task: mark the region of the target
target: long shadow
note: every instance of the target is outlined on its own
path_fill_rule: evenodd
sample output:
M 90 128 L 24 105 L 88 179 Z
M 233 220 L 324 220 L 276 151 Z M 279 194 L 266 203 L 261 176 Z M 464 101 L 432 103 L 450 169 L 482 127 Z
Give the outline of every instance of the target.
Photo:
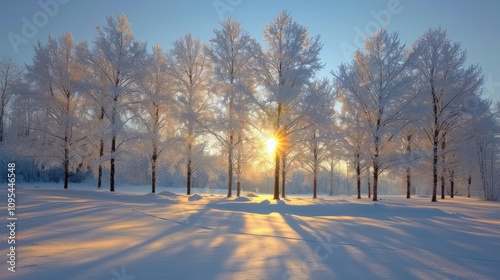
M 328 205 L 323 204 L 309 205 L 288 205 L 282 201 L 278 201 L 278 204 L 266 204 L 251 202 L 249 203 L 235 202 L 211 203 L 209 206 L 213 209 L 217 209 L 227 211 L 232 211 L 267 215 L 274 212 L 282 214 L 298 215 L 315 217 L 324 216 L 349 216 L 371 218 L 386 220 L 390 220 L 395 217 L 416 218 L 441 217 L 460 217 L 456 214 L 450 214 L 435 208 L 419 208 L 417 212 L 414 207 L 406 206 L 387 206 L 381 203 L 363 204 L 358 204 L 350 202 L 333 203 Z
M 460 223 L 460 219 L 456 217 L 433 217 L 421 219 L 411 218 L 396 218 L 392 221 L 385 221 L 379 222 L 394 226 L 394 230 L 387 226 L 371 226 L 376 220 L 354 222 L 336 221 L 335 225 L 339 225 L 345 231 L 340 234 L 334 230 L 336 226 L 329 227 L 333 230 L 326 235 L 321 236 L 318 229 L 305 222 L 301 218 L 287 213 L 282 214 L 288 225 L 292 228 L 305 240 L 317 239 L 318 242 L 307 242 L 311 251 L 323 250 L 330 253 L 326 259 L 316 256 L 315 261 L 328 263 L 327 267 L 332 268 L 331 275 L 337 274 L 353 279 L 365 278 L 371 275 L 377 278 L 397 279 L 414 278 L 456 278 L 462 275 L 473 278 L 495 277 L 495 269 L 500 262 L 495 249 L 490 249 L 485 253 L 486 246 L 492 246 L 496 242 L 486 241 L 474 241 L 478 236 L 461 231 L 461 227 L 449 229 L 444 225 L 438 225 L 439 221 Z M 440 248 L 455 248 L 451 251 L 443 252 Z M 428 240 L 431 244 L 420 244 L 423 240 Z M 321 277 L 313 273 L 312 278 Z M 442 230 L 432 230 L 433 226 Z M 495 248 L 500 249 L 498 242 Z
M 98 201 L 95 209 L 77 202 L 71 207 L 63 202 L 51 204 L 35 204 L 33 200 L 25 208 L 26 214 L 34 211 L 51 209 L 51 213 L 43 219 L 35 221 L 45 216 L 37 215 L 26 219 L 27 226 L 19 231 L 21 240 L 23 231 L 33 233 L 42 228 L 75 226 L 74 216 L 91 223 L 67 229 L 61 228 L 41 233 L 37 240 L 41 242 L 52 242 L 57 247 L 57 240 L 67 240 L 67 234 L 72 235 L 72 240 L 81 239 L 81 244 L 65 244 L 76 255 L 70 259 L 80 261 L 64 267 L 54 262 L 60 260 L 62 265 L 66 261 L 57 256 L 47 256 L 53 259 L 48 268 L 39 266 L 36 260 L 29 263 L 20 261 L 21 271 L 14 279 L 113 279 L 113 273 L 121 273 L 122 268 L 136 279 L 203 279 L 230 278 L 240 271 L 248 269 L 244 259 L 255 265 L 255 278 L 268 279 L 325 279 L 345 277 L 352 279 L 361 279 L 369 277 L 397 279 L 410 278 L 453 278 L 464 274 L 474 278 L 494 278 L 496 268 L 500 262 L 495 256 L 500 242 L 500 238 L 477 242 L 477 226 L 492 230 L 484 233 L 492 235 L 494 230 L 479 221 L 473 222 L 437 209 L 424 209 L 417 213 L 409 207 L 374 204 L 356 205 L 344 203 L 311 205 L 263 204 L 236 202 L 223 198 L 212 200 L 208 203 L 189 203 L 190 207 L 178 207 L 177 203 L 147 199 L 140 203 L 126 203 L 134 198 L 123 197 L 115 201 Z M 117 247 L 99 250 L 91 242 L 101 240 L 115 242 Z M 269 233 L 249 232 L 257 221 L 270 228 Z M 450 252 L 438 252 L 439 244 L 446 248 L 457 248 Z M 95 252 L 79 251 L 89 245 Z M 178 208 L 187 211 L 186 215 L 178 215 Z M 294 234 L 287 236 L 287 225 Z M 266 248 L 279 249 L 275 254 Z M 418 244 L 423 240 L 428 240 L 429 244 Z M 22 267 L 30 270 L 23 274 Z M 350 215 L 350 219 L 337 218 Z M 108 221 L 112 228 L 104 227 Z M 134 225 L 141 227 L 133 229 L 129 227 Z M 435 227 L 442 229 L 427 231 Z M 482 251 L 488 246 L 486 254 Z M 244 214 L 256 214 L 260 217 Z M 108 271 L 111 266 L 116 269 Z
M 467 217 L 463 215 L 450 214 L 436 208 L 417 208 L 403 205 L 389 206 L 379 203 L 361 205 L 341 203 L 330 205 L 317 205 L 299 206 L 279 204 L 261 205 L 254 203 L 226 203 L 209 205 L 214 209 L 268 215 L 274 212 L 280 214 L 289 225 L 309 247 L 309 253 L 323 249 L 328 251 L 328 247 L 338 246 L 336 252 L 341 252 L 342 260 L 338 266 L 333 262 L 326 266 L 336 268 L 339 275 L 349 275 L 355 278 L 377 275 L 382 278 L 394 278 L 403 275 L 414 278 L 445 277 L 458 277 L 460 268 L 457 264 L 468 260 L 475 263 L 469 266 L 475 268 L 467 272 L 474 277 L 482 277 L 495 274 L 490 264 L 499 262 L 493 250 L 483 251 L 485 247 L 499 248 L 499 242 L 486 240 L 476 245 L 471 244 L 477 237 L 477 226 L 459 226 Z M 295 216 L 313 217 L 319 219 L 324 216 L 351 216 L 354 220 L 338 221 L 345 230 L 341 233 L 334 232 L 327 233 L 328 227 L 324 228 L 322 237 L 317 228 L 312 227 Z M 382 257 L 386 254 L 392 254 L 392 261 L 400 261 L 403 265 L 388 264 Z M 439 251 L 439 247 L 448 248 L 457 248 L 449 252 Z M 431 240 L 429 244 L 417 244 L 424 240 Z M 433 230 L 435 228 L 446 228 L 444 232 Z M 333 243 L 324 243 L 327 238 L 333 239 Z M 448 231 L 449 223 L 456 225 Z M 443 272 L 440 262 L 447 268 Z M 404 257 L 404 261 L 398 260 L 398 256 Z M 415 268 L 424 272 L 414 272 Z M 332 275 L 336 275 L 336 271 L 331 271 Z M 439 225 L 439 221 L 444 221 L 443 224 Z M 316 271 L 320 276 L 322 271 Z M 495 231 L 491 229 L 485 233 Z M 316 256 L 316 260 L 323 259 Z M 333 257 L 327 259 L 334 261 Z M 349 262 L 348 266 L 342 265 Z

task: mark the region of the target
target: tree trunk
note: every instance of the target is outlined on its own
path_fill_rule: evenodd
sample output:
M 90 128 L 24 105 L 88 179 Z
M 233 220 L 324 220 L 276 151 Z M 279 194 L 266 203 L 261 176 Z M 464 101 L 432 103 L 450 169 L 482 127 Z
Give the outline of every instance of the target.
M 100 139 L 99 152 L 99 156 L 98 175 L 98 189 L 101 189 L 102 187 L 102 176 L 103 174 L 102 161 L 101 161 L 104 154 L 104 142 L 102 136 Z M 101 112 L 99 118 L 99 122 L 102 126 L 102 124 L 104 117 L 104 109 L 105 108 L 101 107 Z
M 379 169 L 378 164 L 374 164 L 373 169 L 374 167 L 373 174 L 373 179 L 374 177 L 373 186 L 373 201 L 378 201 L 378 183 Z
M 153 151 L 151 159 L 151 182 L 152 192 L 153 194 L 156 193 L 156 176 L 157 162 L 158 154 L 156 145 L 153 145 Z
M 64 189 L 68 189 L 69 177 L 69 151 L 66 147 L 64 153 Z
M 233 136 L 231 133 L 230 138 L 230 140 L 228 154 L 228 192 L 227 197 L 231 197 L 232 195 L 232 191 L 233 173 L 233 154 L 232 156 L 233 150 L 232 144 L 233 146 Z
M 241 176 L 242 172 L 241 165 L 241 150 L 242 142 L 241 135 L 239 135 L 238 137 L 238 141 L 237 160 L 237 171 L 236 169 L 237 177 L 237 196 L 238 198 L 241 194 Z
M 71 98 L 70 100 L 71 95 L 67 92 L 65 96 L 66 97 L 66 101 L 65 116 L 66 118 L 64 122 L 65 127 L 64 140 L 64 164 L 63 162 L 64 168 L 64 189 L 68 189 L 69 173 L 69 162 L 70 142 L 71 126 L 69 121 L 70 109 L 70 104 Z
M 188 150 L 187 169 L 187 175 L 186 173 L 187 181 L 187 195 L 190 195 L 191 193 L 191 186 L 192 168 L 192 161 L 191 157 L 192 151 L 192 145 L 190 142 L 188 145 Z
M 275 153 L 275 163 L 274 182 L 274 195 L 273 199 L 278 200 L 279 200 L 279 190 L 280 164 L 280 158 L 279 153 L 277 150 Z
M 281 193 L 281 197 L 284 198 L 286 197 L 286 191 L 285 193 L 286 187 L 286 155 L 284 154 L 282 154 L 281 160 L 282 158 L 281 169 L 282 172 L 281 177 L 281 184 L 282 189 Z
M 63 162 L 64 168 L 64 189 L 68 189 L 69 175 L 69 151 L 68 147 L 65 147 L 64 150 L 64 164 Z M 65 139 L 65 143 L 67 140 L 68 139 Z
M 280 169 L 280 157 L 279 153 L 280 153 L 278 146 L 275 150 L 275 158 L 274 187 L 274 195 L 273 199 L 278 200 L 279 200 L 279 179 L 280 173 L 279 175 Z M 282 104 L 278 104 L 278 111 L 275 130 L 276 134 L 276 136 L 281 137 L 280 122 Z
M 111 143 L 111 150 L 110 169 L 110 191 L 113 192 L 115 191 L 115 160 L 116 142 L 116 137 L 117 136 L 113 135 Z
M 368 198 L 371 198 L 371 178 L 369 170 L 369 168 L 367 168 L 367 182 L 368 186 L 367 184 L 368 190 Z
M 98 189 L 101 189 L 102 187 L 102 180 L 103 170 L 101 161 L 104 154 L 104 142 L 102 138 L 100 140 L 99 157 L 98 174 Z
M 442 163 L 441 176 L 441 199 L 445 199 L 445 177 L 444 175 L 446 171 L 446 154 L 445 156 L 446 142 L 445 135 L 443 135 L 443 139 L 441 145 L 441 150 L 442 154 L 441 159 Z
M 356 169 L 357 187 L 357 198 L 360 199 L 361 199 L 361 174 L 360 159 L 360 155 L 358 152 L 356 155 Z
M 454 172 L 452 172 L 450 179 L 450 192 L 451 190 L 450 198 L 454 198 Z
M 316 199 L 317 197 L 317 173 L 315 172 L 313 180 L 313 198 Z
M 111 145 L 110 166 L 110 191 L 113 192 L 115 191 L 115 162 L 116 140 L 116 107 L 118 100 L 118 98 L 115 94 L 112 110 L 111 120 L 112 138 Z
M 231 197 L 232 195 L 233 173 L 233 160 L 234 138 L 233 121 L 234 117 L 233 115 L 234 105 L 234 84 L 233 76 L 231 76 L 231 87 L 232 89 L 229 98 L 228 116 L 230 125 L 229 126 L 229 132 L 228 155 L 228 193 L 227 197 Z M 232 71 L 231 74 L 233 73 Z
M 317 198 L 317 189 L 318 171 L 318 154 L 317 145 L 316 142 L 313 151 L 314 160 L 313 173 L 313 198 Z
M 409 199 L 411 198 L 411 168 L 408 167 L 406 170 L 406 180 L 407 190 L 407 194 L 406 198 Z
M 469 175 L 468 182 L 468 188 L 467 186 L 468 194 L 468 198 L 472 197 L 471 196 L 471 189 L 472 177 L 473 176 Z
M 378 135 L 376 135 L 375 138 L 375 150 L 373 162 L 373 169 L 374 167 L 373 174 L 374 179 L 373 186 L 373 201 L 378 201 L 378 187 L 379 165 L 379 147 L 380 139 Z M 377 123 L 377 127 L 380 127 L 380 120 L 378 120 Z
M 433 79 L 434 72 L 434 68 L 431 71 L 431 81 L 430 79 L 431 92 L 433 100 L 433 111 L 434 121 L 433 128 L 434 132 L 433 139 L 433 178 L 432 197 L 431 202 L 437 202 L 437 190 L 438 172 L 437 168 L 438 162 L 438 155 L 439 133 L 438 110 L 438 102 L 437 97 L 434 86 L 434 77 Z
M 237 197 L 240 197 L 241 193 L 241 183 L 238 177 L 237 182 Z
M 431 201 L 433 202 L 437 202 L 437 191 L 438 173 L 437 169 L 438 161 L 438 144 L 437 140 L 438 140 L 437 132 L 435 132 L 433 146 L 433 180 L 432 197 Z
M 406 176 L 407 190 L 407 194 L 406 198 L 409 199 L 411 198 L 411 168 L 409 164 L 408 167 L 406 169 Z M 413 136 L 410 131 L 410 133 L 407 134 L 407 141 L 406 145 L 407 145 L 406 149 L 407 151 L 407 155 L 410 156 L 412 151 L 411 146 Z M 407 163 L 410 164 L 410 162 Z

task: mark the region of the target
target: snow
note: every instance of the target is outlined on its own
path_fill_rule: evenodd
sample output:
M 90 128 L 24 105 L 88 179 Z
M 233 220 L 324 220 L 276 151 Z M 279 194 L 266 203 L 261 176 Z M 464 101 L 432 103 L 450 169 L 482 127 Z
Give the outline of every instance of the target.
M 157 194 L 161 196 L 173 197 L 177 197 L 177 194 L 174 193 L 169 191 L 163 191 Z
M 160 188 L 157 196 L 144 187 L 117 186 L 117 193 L 112 193 L 83 185 L 71 185 L 69 190 L 51 184 L 21 185 L 17 187 L 18 213 L 16 273 L 0 272 L 1 279 L 235 279 L 497 279 L 500 262 L 500 204 L 465 198 L 447 199 L 433 204 L 428 197 L 405 198 L 393 196 L 383 196 L 381 201 L 375 203 L 365 198 L 359 201 L 353 197 L 321 197 L 315 200 L 305 196 L 291 196 L 277 202 L 269 195 L 260 193 L 253 197 L 229 198 L 219 194 L 206 195 L 196 188 L 196 195 L 186 196 L 183 189 Z M 4 228 L 1 237 L 0 248 L 3 253 L 7 251 L 7 240 Z M 2 188 L 0 195 L 6 197 L 6 189 Z M 165 191 L 176 195 L 160 195 Z M 196 197 L 197 201 L 187 201 Z
M 243 202 L 250 201 L 251 201 L 251 199 L 247 197 L 238 197 L 233 200 L 235 201 Z
M 188 198 L 188 201 L 197 201 L 203 199 L 203 197 L 202 196 L 198 194 L 195 194 L 191 196 Z
M 244 195 L 247 197 L 258 197 L 258 195 L 252 192 L 249 192 Z

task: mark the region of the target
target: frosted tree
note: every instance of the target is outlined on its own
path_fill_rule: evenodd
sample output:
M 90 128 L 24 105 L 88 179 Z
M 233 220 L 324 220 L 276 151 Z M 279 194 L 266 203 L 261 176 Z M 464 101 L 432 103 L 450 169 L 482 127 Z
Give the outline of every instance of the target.
M 90 120 L 86 128 L 86 132 L 89 137 L 88 142 L 89 150 L 89 154 L 86 158 L 89 165 L 93 167 L 97 164 L 97 188 L 102 189 L 103 173 L 104 163 L 110 159 L 105 157 L 105 140 L 109 126 L 109 122 L 106 113 L 108 87 L 109 81 L 104 72 L 100 71 L 95 71 L 95 65 L 81 63 L 82 68 L 86 74 L 80 82 L 81 87 L 86 93 L 83 97 L 84 106 L 86 109 L 86 118 Z M 85 61 L 85 57 L 88 53 L 86 43 L 84 42 L 77 46 L 77 57 L 83 52 L 83 61 Z
M 281 142 L 275 152 L 274 193 L 274 199 L 279 199 L 280 159 L 280 154 L 286 147 L 287 138 L 297 123 L 303 118 L 305 114 L 294 114 L 304 92 L 304 86 L 308 84 L 310 80 L 323 66 L 320 62 L 319 56 L 322 46 L 319 41 L 319 37 L 309 37 L 308 28 L 294 21 L 288 12 L 282 11 L 263 31 L 264 40 L 268 46 L 265 50 L 261 50 L 260 46 L 255 44 L 253 50 L 256 66 L 255 72 L 266 94 L 260 98 L 254 96 L 254 100 L 267 116 L 274 123 L 273 128 L 275 137 Z
M 460 174 L 456 172 L 460 170 L 460 154 L 464 140 L 463 135 L 460 131 L 463 130 L 464 117 L 467 117 L 463 115 L 457 120 L 455 126 L 446 127 L 446 133 L 443 133 L 440 152 L 441 156 L 440 173 L 439 181 L 441 184 L 441 199 L 445 199 L 446 191 L 446 185 L 448 181 L 450 187 L 448 191 L 450 195 L 450 199 L 454 197 L 455 189 L 455 180 Z
M 198 40 L 192 38 L 191 33 L 174 42 L 174 48 L 170 51 L 168 56 L 169 62 L 169 73 L 175 81 L 173 85 L 174 97 L 176 101 L 178 113 L 177 118 L 181 126 L 181 136 L 184 140 L 186 149 L 186 179 L 187 195 L 191 194 L 193 167 L 194 146 L 197 144 L 197 139 L 201 134 L 203 128 L 199 125 L 208 117 L 211 93 L 209 91 L 210 81 L 212 77 L 212 71 L 209 58 L 204 50 L 203 44 Z
M 472 114 L 463 118 L 461 136 L 468 141 L 465 142 L 461 152 L 465 155 L 462 162 L 469 170 L 475 167 L 473 171 L 475 180 L 479 188 L 478 192 L 484 200 L 491 201 L 497 201 L 500 197 L 500 168 L 499 164 L 500 158 L 500 141 L 498 137 L 500 134 L 500 124 L 495 118 L 495 113 L 491 111 L 491 101 L 487 100 L 482 100 L 477 102 L 477 107 Z M 471 175 L 470 180 L 473 180 Z
M 313 180 L 313 198 L 317 198 L 317 180 L 326 149 L 326 143 L 331 136 L 329 132 L 329 126 L 333 120 L 334 112 L 334 101 L 333 88 L 328 79 L 324 79 L 311 81 L 304 85 L 302 94 L 287 105 L 294 109 L 289 109 L 283 119 L 284 126 L 282 138 L 278 146 L 280 154 L 281 164 L 281 197 L 286 198 L 286 189 L 287 175 L 294 166 L 301 166 L 312 174 Z
M 407 57 L 404 45 L 401 44 L 397 33 L 390 34 L 385 30 L 379 30 L 376 34 L 366 40 L 364 51 L 358 50 L 355 54 L 354 62 L 350 65 L 342 64 L 336 76 L 338 84 L 347 94 L 346 102 L 354 102 L 356 106 L 360 106 L 362 125 L 368 130 L 369 136 L 368 146 L 373 170 L 373 201 L 378 201 L 378 179 L 380 174 L 388 168 L 395 164 L 394 158 L 391 154 L 393 147 L 393 140 L 407 124 L 405 121 L 408 108 L 414 96 L 412 91 L 406 89 L 411 85 L 410 78 L 406 74 L 408 67 L 412 62 L 412 56 Z
M 34 89 L 39 95 L 40 107 L 45 111 L 44 121 L 37 129 L 44 135 L 41 142 L 44 147 L 40 147 L 40 152 L 45 152 L 44 156 L 51 158 L 56 158 L 62 162 L 64 173 L 64 188 L 67 189 L 71 169 L 70 165 L 79 155 L 77 151 L 86 137 L 78 133 L 79 129 L 78 119 L 76 114 L 78 107 L 80 95 L 77 89 L 77 85 L 79 78 L 83 75 L 74 56 L 74 43 L 71 33 L 67 33 L 57 40 L 49 36 L 46 46 L 39 42 L 35 49 L 35 55 L 33 59 L 33 64 L 27 66 L 27 77 L 33 84 Z
M 406 89 L 409 91 L 414 91 L 415 97 L 409 105 L 406 112 L 405 125 L 399 138 L 400 142 L 396 144 L 400 154 L 400 165 L 395 168 L 402 167 L 405 174 L 406 186 L 406 197 L 407 199 L 411 198 L 412 193 L 415 193 L 415 189 L 412 185 L 412 176 L 413 170 L 419 167 L 424 160 L 425 157 L 421 143 L 425 136 L 421 127 L 425 125 L 424 116 L 426 110 L 425 99 L 426 96 L 420 92 L 421 89 L 416 79 L 409 88 Z M 411 76 L 410 70 L 407 75 Z
M 211 60 L 214 70 L 214 76 L 215 90 L 218 94 L 217 111 L 220 111 L 219 116 L 214 119 L 215 123 L 209 130 L 213 133 L 227 152 L 228 176 L 228 197 L 232 196 L 233 170 L 236 165 L 237 169 L 237 175 L 240 176 L 242 171 L 238 159 L 242 159 L 238 156 L 235 162 L 234 154 L 241 155 L 240 147 L 243 143 L 243 131 L 244 125 L 248 116 L 248 96 L 247 92 L 251 91 L 253 87 L 253 82 L 250 73 L 251 60 L 250 45 L 253 41 L 250 37 L 247 32 L 242 31 L 239 22 L 233 20 L 230 18 L 221 23 L 221 30 L 214 30 L 215 37 L 210 40 L 211 45 L 207 49 L 207 53 Z M 238 184 L 237 193 L 238 197 L 240 193 L 240 187 Z
M 140 124 L 145 130 L 142 137 L 146 142 L 144 149 L 148 151 L 151 167 L 151 181 L 152 193 L 156 193 L 157 170 L 159 158 L 167 147 L 174 139 L 175 127 L 173 123 L 174 116 L 174 111 L 172 91 L 172 82 L 171 77 L 168 73 L 168 66 L 166 56 L 159 45 L 155 45 L 149 59 L 150 63 L 146 69 L 143 79 L 139 81 L 140 88 L 141 93 L 138 97 L 138 102 L 142 105 L 136 109 L 136 118 L 140 119 Z
M 308 88 L 308 93 L 301 105 L 301 111 L 306 113 L 303 124 L 307 127 L 303 134 L 305 136 L 306 150 L 305 166 L 307 170 L 311 172 L 313 179 L 313 198 L 317 198 L 317 192 L 318 178 L 322 163 L 326 158 L 328 150 L 328 139 L 332 136 L 329 129 L 334 116 L 334 95 L 333 87 L 327 79 L 317 80 L 310 84 Z
M 7 107 L 12 98 L 14 94 L 16 89 L 21 81 L 22 74 L 22 69 L 13 62 L 12 58 L 4 57 L 0 62 L 0 143 L 4 142 L 4 129 L 5 121 L 6 117 Z
M 37 174 L 22 164 L 24 163 L 34 166 L 37 159 L 33 155 L 30 141 L 32 138 L 33 130 L 36 126 L 34 121 L 39 118 L 39 110 L 40 102 L 26 82 L 26 76 L 20 73 L 22 77 L 14 79 L 17 83 L 8 85 L 13 80 L 7 79 L 7 89 L 4 88 L 5 97 L 9 100 L 4 107 L 3 116 L 2 140 L 0 143 L 0 165 L 6 166 L 7 163 L 15 160 L 18 167 L 21 168 L 19 176 L 22 176 L 24 180 L 28 181 Z
M 342 105 L 340 113 L 337 131 L 337 137 L 340 143 L 338 143 L 342 150 L 348 153 L 347 158 L 352 163 L 356 176 L 357 199 L 361 199 L 361 179 L 362 161 L 366 162 L 365 157 L 370 155 L 366 152 L 370 147 L 365 145 L 370 144 L 367 140 L 369 135 L 369 131 L 367 131 L 365 123 L 362 120 L 362 108 L 360 104 L 355 101 L 357 100 L 350 99 L 347 103 L 348 97 L 347 92 L 343 90 L 339 90 L 339 101 Z M 347 155 L 339 155 L 344 157 Z
M 145 44 L 135 39 L 132 33 L 131 25 L 125 15 L 121 15 L 117 17 L 108 16 L 106 25 L 102 27 L 96 27 L 95 34 L 94 48 L 90 51 L 85 43 L 79 46 L 79 59 L 90 67 L 96 76 L 104 79 L 106 85 L 95 85 L 105 88 L 104 97 L 97 99 L 101 103 L 102 115 L 109 119 L 110 151 L 110 191 L 115 192 L 115 163 L 118 148 L 127 140 L 118 141 L 119 132 L 123 130 L 126 121 L 123 114 L 130 102 L 132 95 L 137 93 L 137 82 L 140 81 L 148 64 L 148 58 Z
M 335 178 L 335 168 L 340 160 L 339 156 L 340 152 L 339 150 L 340 146 L 336 138 L 332 137 L 327 140 L 326 145 L 327 150 L 326 153 L 324 163 L 327 169 L 328 169 L 329 179 L 329 189 L 328 194 L 329 196 L 333 196 L 334 192 Z M 331 135 L 334 136 L 335 134 Z
M 430 106 L 428 115 L 431 122 L 426 130 L 426 133 L 432 145 L 432 169 L 433 174 L 432 201 L 436 202 L 439 166 L 439 159 L 445 156 L 446 136 L 449 132 L 456 128 L 457 122 L 462 114 L 463 105 L 466 97 L 476 95 L 481 86 L 482 82 L 481 71 L 478 66 L 463 67 L 466 61 L 467 55 L 466 51 L 461 50 L 460 43 L 451 43 L 447 37 L 445 31 L 441 29 L 430 29 L 414 44 L 413 48 L 414 52 L 418 57 L 415 62 L 416 69 L 421 78 L 420 83 L 422 86 L 422 93 L 428 96 L 427 102 Z

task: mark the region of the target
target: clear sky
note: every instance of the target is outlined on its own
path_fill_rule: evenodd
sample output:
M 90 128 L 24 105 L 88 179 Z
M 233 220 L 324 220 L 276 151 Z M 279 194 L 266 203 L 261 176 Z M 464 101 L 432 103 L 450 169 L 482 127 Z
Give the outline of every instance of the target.
M 319 0 L 315 1 L 291 0 L 173 0 L 160 1 L 103 0 L 2 0 L 0 4 L 0 56 L 12 56 L 18 64 L 30 63 L 33 55 L 33 45 L 39 41 L 46 42 L 49 32 L 58 37 L 67 31 L 72 32 L 76 41 L 85 40 L 91 42 L 94 38 L 94 26 L 104 24 L 107 15 L 118 15 L 124 13 L 132 24 L 133 31 L 137 39 L 147 42 L 150 48 L 158 42 L 165 50 L 170 49 L 174 41 L 189 32 L 206 43 L 213 34 L 213 29 L 218 27 L 220 21 L 230 16 L 240 21 L 243 27 L 255 38 L 261 41 L 263 28 L 282 10 L 288 10 L 296 21 L 309 27 L 311 35 L 320 35 L 323 45 L 322 58 L 325 68 L 321 74 L 328 77 L 331 70 L 336 70 L 339 64 L 350 61 L 354 48 L 362 47 L 361 37 L 384 25 L 390 31 L 398 31 L 402 40 L 410 45 L 429 28 L 441 27 L 447 30 L 449 38 L 453 41 L 460 42 L 469 54 L 468 64 L 478 64 L 482 67 L 485 79 L 484 95 L 500 102 L 500 1 L 494 0 L 475 1 L 461 0 L 448 1 L 416 0 L 373 0 L 347 1 Z

